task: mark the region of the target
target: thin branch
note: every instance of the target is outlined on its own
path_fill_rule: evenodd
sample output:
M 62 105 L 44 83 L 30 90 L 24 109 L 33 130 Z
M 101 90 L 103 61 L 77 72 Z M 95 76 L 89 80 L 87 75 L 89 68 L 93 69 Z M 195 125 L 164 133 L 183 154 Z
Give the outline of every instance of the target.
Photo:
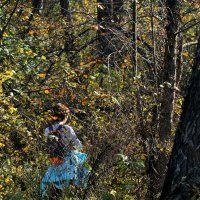
M 196 45 L 198 44 L 198 41 L 193 41 L 195 42 L 190 42 L 183 44 L 183 48 L 185 48 L 189 46 Z
M 46 81 L 48 78 L 52 68 L 56 62 L 55 61 L 51 61 L 51 63 L 45 74 L 46 74 L 45 78 L 43 79 L 39 85 L 41 85 L 46 82 Z M 58 54 L 57 56 L 60 57 L 65 51 L 65 49 L 62 49 Z
M 187 27 L 181 29 L 175 33 L 176 35 L 182 32 L 186 31 L 195 26 L 199 24 L 200 24 L 200 21 L 197 21 L 197 22 L 191 25 L 190 25 Z
M 6 24 L 3 28 L 0 34 L 0 39 L 4 38 L 3 37 L 4 31 L 5 33 L 6 29 L 10 22 L 12 17 L 14 14 L 17 8 L 19 1 L 20 0 L 17 0 L 14 8 L 11 14 L 10 15 L 10 16 Z
M 0 7 L 1 10 L 6 4 L 8 4 L 9 1 L 8 0 L 4 2 Z

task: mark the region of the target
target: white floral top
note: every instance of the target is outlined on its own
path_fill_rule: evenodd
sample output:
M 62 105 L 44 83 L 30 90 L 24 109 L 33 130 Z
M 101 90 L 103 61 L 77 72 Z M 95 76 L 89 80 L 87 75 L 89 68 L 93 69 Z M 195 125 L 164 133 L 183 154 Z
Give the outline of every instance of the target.
M 62 125 L 61 131 L 61 135 L 63 143 L 65 144 L 67 148 L 72 149 L 70 148 L 75 148 L 76 150 L 80 150 L 82 149 L 82 145 L 80 141 L 77 137 L 72 127 L 68 125 Z M 46 137 L 48 137 L 49 133 L 50 132 L 54 130 L 57 130 L 61 125 L 57 123 L 58 124 L 55 124 L 46 128 L 44 132 Z

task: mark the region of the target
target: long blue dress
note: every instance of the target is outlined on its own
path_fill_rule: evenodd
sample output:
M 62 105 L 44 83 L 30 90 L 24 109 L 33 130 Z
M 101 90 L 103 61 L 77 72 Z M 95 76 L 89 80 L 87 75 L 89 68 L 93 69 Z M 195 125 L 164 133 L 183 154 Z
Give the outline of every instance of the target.
M 63 141 L 66 145 L 67 146 L 71 145 L 75 147 L 77 150 L 69 150 L 64 159 L 64 163 L 63 163 L 59 165 L 55 164 L 51 164 L 48 168 L 42 179 L 41 186 L 41 195 L 44 196 L 46 192 L 47 188 L 49 184 L 53 185 L 56 188 L 64 190 L 65 189 L 69 186 L 70 182 L 72 181 L 74 185 L 81 187 L 86 187 L 89 174 L 89 169 L 87 169 L 84 165 L 87 159 L 87 154 L 83 153 L 79 151 L 82 147 L 81 143 L 78 139 L 72 128 L 73 127 L 67 126 L 69 125 L 64 125 L 64 130 L 62 130 L 62 137 Z M 49 137 L 48 136 L 50 130 L 48 126 L 45 130 L 45 136 Z M 52 126 L 55 131 L 58 128 L 59 124 L 56 124 Z

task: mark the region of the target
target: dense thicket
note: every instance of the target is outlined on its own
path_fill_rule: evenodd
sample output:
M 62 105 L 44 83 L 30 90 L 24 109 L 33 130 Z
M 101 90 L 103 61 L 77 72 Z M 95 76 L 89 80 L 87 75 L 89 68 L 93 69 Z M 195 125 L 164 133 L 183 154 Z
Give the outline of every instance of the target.
M 89 187 L 83 191 L 77 190 L 72 186 L 66 194 L 66 198 L 74 198 L 103 199 L 159 199 L 165 174 L 167 163 L 173 143 L 174 131 L 178 122 L 185 90 L 191 70 L 199 29 L 200 16 L 199 12 L 200 6 L 198 1 L 146 0 L 112 0 L 73 1 L 53 0 L 1 0 L 0 5 L 0 133 L 0 199 L 38 199 L 40 179 L 49 164 L 45 152 L 43 130 L 46 125 L 50 123 L 50 109 L 57 101 L 67 104 L 72 111 L 69 123 L 73 126 L 87 153 L 91 170 L 91 176 L 89 180 Z

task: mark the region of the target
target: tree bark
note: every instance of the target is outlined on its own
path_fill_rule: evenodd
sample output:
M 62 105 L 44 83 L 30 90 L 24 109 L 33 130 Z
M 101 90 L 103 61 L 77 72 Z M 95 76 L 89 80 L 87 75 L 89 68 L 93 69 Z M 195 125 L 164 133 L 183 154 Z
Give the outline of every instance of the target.
M 123 0 L 97 0 L 98 5 L 97 8 L 97 16 L 98 28 L 97 35 L 99 46 L 99 54 L 105 58 L 109 56 L 113 56 L 113 53 L 117 54 L 120 49 L 122 45 L 122 43 L 118 38 L 120 34 L 119 33 L 121 30 L 121 22 L 123 18 L 123 9 L 124 11 L 123 4 Z M 112 63 L 112 58 L 110 58 L 110 59 Z
M 72 59 L 72 51 L 74 50 L 75 46 L 75 41 L 73 31 L 73 29 L 71 25 L 72 24 L 72 20 L 70 11 L 69 6 L 69 0 L 60 0 L 61 12 L 61 14 L 63 17 L 68 23 L 68 30 L 65 31 L 65 45 L 64 49 L 67 54 L 68 52 L 69 58 L 69 62 L 72 67 L 74 64 L 74 59 Z
M 132 40 L 132 59 L 133 67 L 135 74 L 136 77 L 138 74 L 137 58 L 137 1 L 135 0 L 133 0 L 132 5 L 132 31 L 133 35 Z
M 183 70 L 182 59 L 183 43 L 183 37 L 182 33 L 180 33 L 178 34 L 177 43 L 177 62 L 176 60 L 177 65 L 176 80 L 176 87 L 178 88 L 181 81 Z
M 33 9 L 33 13 L 40 13 L 41 9 L 43 9 L 43 0 L 32 0 Z
M 151 148 L 149 159 L 149 167 L 148 171 L 149 181 L 147 195 L 147 199 L 150 200 L 158 199 L 162 189 L 167 169 L 166 165 L 167 165 L 169 158 L 165 150 L 169 141 L 172 127 L 173 123 L 173 116 L 175 93 L 174 89 L 176 85 L 177 55 L 177 36 L 176 34 L 179 29 L 181 17 L 180 16 L 180 0 L 164 0 L 166 11 L 167 20 L 166 33 L 165 49 L 164 62 L 162 82 L 164 87 L 162 92 L 161 103 L 161 107 L 159 123 L 159 137 L 161 144 L 160 143 L 161 148 L 157 148 L 152 141 L 153 146 Z M 154 71 L 155 75 L 157 75 L 155 59 L 155 52 L 154 54 Z M 153 19 L 152 22 L 152 41 L 155 41 L 153 30 Z M 153 16 L 153 6 L 152 9 L 152 18 Z M 156 89 L 158 84 L 156 82 Z M 153 1 L 150 2 L 153 3 Z
M 167 19 L 168 23 L 166 27 L 166 33 L 167 35 L 165 49 L 164 69 L 163 78 L 163 87 L 164 85 L 161 104 L 160 123 L 160 140 L 164 143 L 169 140 L 173 123 L 173 115 L 175 92 L 174 87 L 175 89 L 176 81 L 176 63 L 177 55 L 176 51 L 177 47 L 177 34 L 176 34 L 179 29 L 180 21 L 181 20 L 180 11 L 181 1 L 177 0 L 166 0 L 165 3 L 166 8 L 167 12 Z
M 183 106 L 183 111 L 181 116 L 179 125 L 176 133 L 175 140 L 169 164 L 167 175 L 165 181 L 164 186 L 160 200 L 171 199 L 167 197 L 173 192 L 173 191 L 180 182 L 183 177 L 187 177 L 189 170 L 192 169 L 200 164 L 200 119 L 199 115 L 200 111 L 200 36 L 199 39 L 197 49 L 196 58 L 194 64 L 189 87 L 187 93 Z M 181 190 L 175 192 L 177 193 L 181 191 Z
M 97 0 L 98 5 L 97 10 L 97 15 L 98 29 L 97 36 L 98 38 L 100 55 L 107 56 L 111 53 L 112 53 L 111 45 L 110 42 L 112 33 L 111 32 L 110 27 L 111 29 L 112 11 L 112 4 L 111 0 Z
M 123 18 L 123 9 L 124 11 L 123 4 L 123 0 L 113 0 L 113 13 L 112 18 L 116 26 L 120 25 L 121 22 Z
M 67 20 L 69 23 L 71 20 L 71 15 L 69 9 L 69 1 L 67 0 L 60 0 L 61 12 L 62 16 L 68 19 Z

